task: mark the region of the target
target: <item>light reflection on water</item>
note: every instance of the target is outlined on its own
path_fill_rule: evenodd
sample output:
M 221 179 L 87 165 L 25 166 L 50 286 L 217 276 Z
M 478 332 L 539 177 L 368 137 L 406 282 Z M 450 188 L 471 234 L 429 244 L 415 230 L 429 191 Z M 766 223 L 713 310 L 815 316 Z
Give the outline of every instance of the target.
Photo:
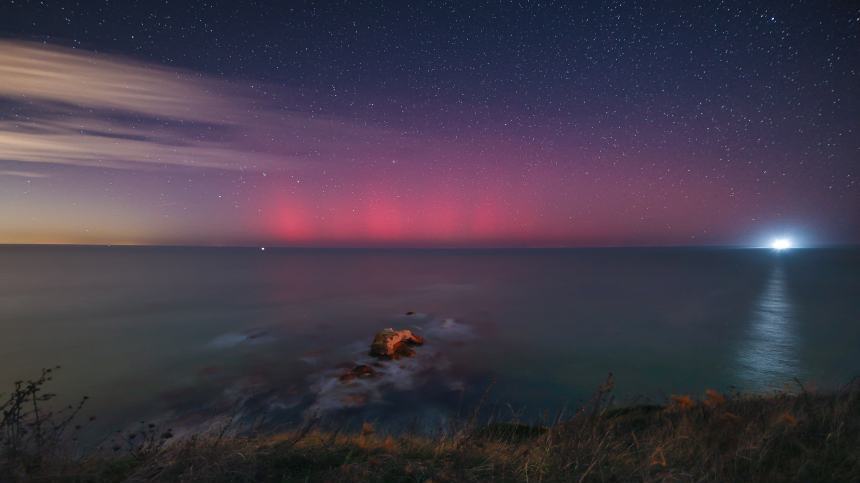
M 791 301 L 786 288 L 785 274 L 781 266 L 776 266 L 770 276 L 764 291 L 757 301 L 754 309 L 748 334 L 740 349 L 738 358 L 739 378 L 743 389 L 763 390 L 780 388 L 793 379 L 800 376 L 800 366 L 797 355 L 797 339 L 796 328 Z

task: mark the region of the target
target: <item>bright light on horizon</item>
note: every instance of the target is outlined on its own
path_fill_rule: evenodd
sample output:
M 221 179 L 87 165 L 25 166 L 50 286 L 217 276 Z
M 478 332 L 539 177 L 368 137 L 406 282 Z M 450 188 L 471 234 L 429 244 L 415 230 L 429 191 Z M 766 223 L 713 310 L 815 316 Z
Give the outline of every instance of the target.
M 781 251 L 789 249 L 793 246 L 791 239 L 787 238 L 778 238 L 773 240 L 771 244 L 771 248 L 777 251 Z

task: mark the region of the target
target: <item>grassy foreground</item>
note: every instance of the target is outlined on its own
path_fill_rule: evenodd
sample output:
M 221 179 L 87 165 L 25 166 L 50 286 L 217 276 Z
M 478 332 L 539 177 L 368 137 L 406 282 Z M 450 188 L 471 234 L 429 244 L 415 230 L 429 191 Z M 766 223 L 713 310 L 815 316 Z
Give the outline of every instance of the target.
M 438 481 L 860 481 L 860 385 L 856 381 L 836 392 L 818 393 L 801 388 L 795 393 L 725 396 L 712 390 L 699 397 L 673 396 L 667 405 L 617 407 L 610 403 L 611 378 L 585 406 L 572 416 L 545 427 L 527 426 L 513 422 L 491 423 L 465 422 L 457 429 L 436 437 L 378 434 L 369 423 L 353 435 L 324 431 L 309 426 L 287 433 L 249 437 L 228 437 L 216 434 L 175 438 L 146 427 L 130 439 L 127 447 L 71 457 L 67 451 L 49 450 L 19 439 L 17 449 L 9 446 L 9 435 L 4 433 L 4 453 L 0 460 L 0 480 L 83 481 Z M 7 416 L 2 430 L 9 431 Z M 4 418 L 10 405 L 3 406 Z

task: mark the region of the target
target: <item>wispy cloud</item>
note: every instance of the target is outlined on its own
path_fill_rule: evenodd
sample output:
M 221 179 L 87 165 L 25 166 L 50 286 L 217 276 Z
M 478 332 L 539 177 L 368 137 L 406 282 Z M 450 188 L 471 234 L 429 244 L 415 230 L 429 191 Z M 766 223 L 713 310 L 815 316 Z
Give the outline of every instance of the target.
M 195 73 L 147 64 L 121 57 L 27 42 L 0 40 L 0 102 L 6 106 L 0 117 L 0 162 L 56 164 L 117 169 L 150 169 L 164 166 L 234 170 L 258 170 L 299 167 L 312 158 L 322 158 L 352 141 L 384 138 L 392 134 L 377 129 L 286 110 L 269 102 L 261 102 L 248 88 Z
M 42 178 L 49 177 L 49 174 L 31 171 L 5 170 L 0 170 L 0 176 L 18 177 L 29 178 Z
M 0 45 L 0 96 L 31 101 L 50 101 L 88 108 L 111 109 L 138 113 L 155 117 L 164 116 L 179 119 L 205 120 L 212 116 L 225 117 L 230 115 L 233 107 L 228 99 L 221 98 L 212 92 L 213 85 L 200 76 L 135 62 L 122 58 L 31 43 L 4 41 Z

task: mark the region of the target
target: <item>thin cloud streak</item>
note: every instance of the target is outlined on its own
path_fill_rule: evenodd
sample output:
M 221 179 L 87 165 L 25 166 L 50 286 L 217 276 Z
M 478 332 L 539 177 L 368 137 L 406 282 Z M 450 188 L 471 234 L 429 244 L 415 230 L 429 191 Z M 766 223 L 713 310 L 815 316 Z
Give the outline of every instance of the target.
M 0 170 L 0 176 L 16 177 L 31 178 L 45 178 L 50 176 L 49 174 L 30 171 L 6 170 Z
M 41 163 L 119 169 L 145 169 L 165 165 L 204 168 L 229 169 L 256 169 L 273 164 L 271 157 L 235 149 L 222 142 L 194 140 L 184 142 L 178 138 L 179 134 L 168 130 L 149 129 L 144 131 L 97 120 L 66 119 L 39 122 L 37 133 L 22 128 L 24 124 L 0 121 L 0 157 L 7 160 Z

